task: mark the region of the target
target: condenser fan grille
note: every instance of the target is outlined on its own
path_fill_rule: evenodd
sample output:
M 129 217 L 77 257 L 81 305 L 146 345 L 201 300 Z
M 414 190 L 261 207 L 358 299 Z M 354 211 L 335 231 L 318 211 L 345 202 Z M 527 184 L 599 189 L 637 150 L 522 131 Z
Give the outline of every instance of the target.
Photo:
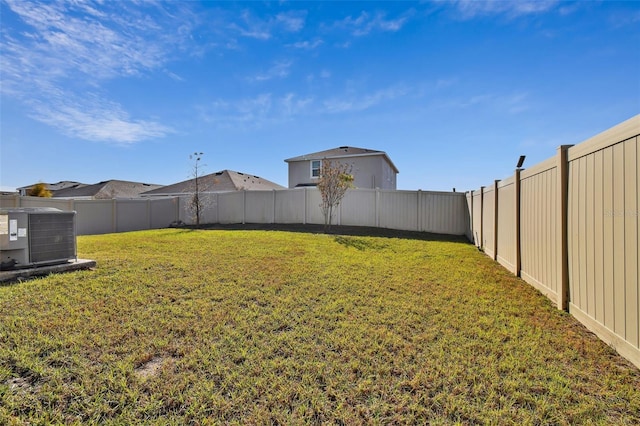
M 75 257 L 75 241 L 74 214 L 58 214 L 35 214 L 29 215 L 29 224 L 28 233 L 30 256 L 31 262 L 38 263 L 67 259 Z

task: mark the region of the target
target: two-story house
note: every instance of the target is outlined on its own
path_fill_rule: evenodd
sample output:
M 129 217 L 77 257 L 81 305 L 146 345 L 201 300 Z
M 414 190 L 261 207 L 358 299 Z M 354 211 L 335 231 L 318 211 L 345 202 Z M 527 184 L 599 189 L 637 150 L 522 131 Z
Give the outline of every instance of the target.
M 396 190 L 396 175 L 400 172 L 385 152 L 381 151 L 346 146 L 290 158 L 285 160 L 288 164 L 288 187 L 292 188 L 308 186 L 316 186 L 321 174 L 322 159 L 348 164 L 351 168 L 351 173 L 354 177 L 353 183 L 356 188 L 383 189 Z

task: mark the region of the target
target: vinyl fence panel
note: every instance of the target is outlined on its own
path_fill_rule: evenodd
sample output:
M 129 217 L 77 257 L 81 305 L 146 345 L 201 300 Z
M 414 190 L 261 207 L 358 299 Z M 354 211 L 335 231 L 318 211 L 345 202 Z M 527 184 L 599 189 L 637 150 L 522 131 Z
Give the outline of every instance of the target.
M 476 246 L 481 247 L 482 243 L 483 234 L 482 225 L 483 193 L 484 187 L 479 190 L 472 192 L 473 196 L 473 214 L 472 218 L 473 228 L 473 240 Z
M 179 199 L 174 197 L 171 198 L 151 199 L 149 201 L 150 215 L 150 222 L 149 224 L 151 229 L 158 229 L 167 227 L 179 219 Z
M 381 190 L 379 193 L 380 202 L 379 217 L 379 227 L 386 228 L 404 230 L 418 230 L 418 203 L 416 191 L 395 191 Z
M 516 255 L 516 246 L 515 189 L 514 177 L 501 181 L 498 185 L 498 197 L 499 201 L 498 208 L 498 226 L 497 261 L 511 271 L 515 271 Z
M 482 226 L 483 231 L 482 235 L 482 246 L 486 254 L 490 257 L 495 258 L 495 217 L 496 213 L 495 206 L 495 201 L 496 193 L 493 186 L 484 189 L 483 197 Z
M 116 222 L 115 218 L 116 212 L 114 208 L 115 204 L 114 200 L 79 200 L 74 203 L 74 209 L 76 212 L 76 230 L 79 235 L 103 234 L 116 232 Z
M 521 172 L 521 228 L 521 269 L 520 273 L 523 279 L 535 287 L 553 301 L 557 301 L 558 284 L 557 277 L 557 250 L 558 224 L 556 220 L 557 202 L 557 180 L 555 158 L 547 160 Z
M 286 190 L 276 190 L 276 223 L 288 224 L 293 223 L 314 223 L 307 220 L 307 211 L 312 210 L 311 203 L 308 199 L 307 189 L 303 188 L 302 189 Z M 317 203 L 315 209 L 318 210 Z
M 340 219 L 340 224 L 344 225 L 361 226 L 376 227 L 377 223 L 376 218 L 377 201 L 376 190 L 364 189 L 358 190 L 348 190 L 339 207 Z
M 469 218 L 467 210 L 465 195 L 462 193 L 456 193 L 424 191 L 419 191 L 419 218 L 420 226 L 418 230 L 425 232 L 458 235 L 468 235 Z
M 245 215 L 245 223 L 258 223 L 263 224 L 274 223 L 275 219 L 275 211 L 276 191 L 245 191 L 245 206 L 246 210 Z
M 218 222 L 223 224 L 230 223 L 245 223 L 245 195 L 244 191 L 236 191 L 238 192 L 217 193 L 217 202 Z M 201 222 L 205 224 L 209 222 Z
M 149 200 L 119 200 L 115 203 L 116 227 L 116 232 L 123 232 L 147 229 L 150 229 L 150 223 Z
M 602 338 L 608 341 L 620 352 L 640 364 L 640 318 L 638 313 L 640 306 L 638 267 L 640 263 L 639 236 L 638 192 L 640 188 L 638 164 L 640 157 L 638 142 L 639 125 L 635 130 L 629 127 L 627 134 L 613 131 L 607 132 L 569 150 L 569 180 L 568 229 L 570 293 L 570 312 L 598 334 Z

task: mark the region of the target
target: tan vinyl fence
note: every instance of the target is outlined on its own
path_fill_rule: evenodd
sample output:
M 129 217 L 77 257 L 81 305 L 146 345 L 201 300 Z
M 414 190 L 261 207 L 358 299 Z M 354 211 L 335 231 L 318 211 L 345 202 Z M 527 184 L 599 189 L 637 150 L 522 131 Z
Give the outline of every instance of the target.
M 640 114 L 578 145 L 558 147 L 556 156 L 524 170 L 517 170 L 511 177 L 467 194 L 471 228 L 467 235 L 492 258 L 542 292 L 561 309 L 565 309 L 621 354 L 640 367 L 639 269 L 640 259 L 639 241 L 640 137 Z
M 347 192 L 336 213 L 333 224 L 375 227 L 456 235 L 465 235 L 468 231 L 469 216 L 464 193 L 424 191 L 403 191 L 354 189 Z M 186 223 L 193 223 L 193 219 L 187 208 L 187 197 L 98 200 L 63 200 L 32 197 L 1 196 L 0 203 L 1 208 L 32 207 L 51 207 L 77 211 L 77 231 L 79 235 L 121 232 L 168 227 L 173 222 L 180 220 Z M 319 206 L 321 201 L 319 191 L 313 187 L 287 190 L 261 191 L 244 191 L 202 194 L 204 209 L 201 215 L 201 224 L 261 223 L 296 224 L 324 224 L 324 219 Z

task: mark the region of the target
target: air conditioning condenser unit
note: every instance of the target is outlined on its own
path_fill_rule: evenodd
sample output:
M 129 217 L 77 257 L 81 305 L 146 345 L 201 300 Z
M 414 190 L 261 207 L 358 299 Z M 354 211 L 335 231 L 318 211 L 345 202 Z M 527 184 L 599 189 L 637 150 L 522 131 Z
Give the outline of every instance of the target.
M 76 247 L 76 234 L 75 211 L 64 211 L 53 208 L 14 208 L 14 209 L 0 209 L 0 269 L 4 270 L 64 263 L 77 258 Z

